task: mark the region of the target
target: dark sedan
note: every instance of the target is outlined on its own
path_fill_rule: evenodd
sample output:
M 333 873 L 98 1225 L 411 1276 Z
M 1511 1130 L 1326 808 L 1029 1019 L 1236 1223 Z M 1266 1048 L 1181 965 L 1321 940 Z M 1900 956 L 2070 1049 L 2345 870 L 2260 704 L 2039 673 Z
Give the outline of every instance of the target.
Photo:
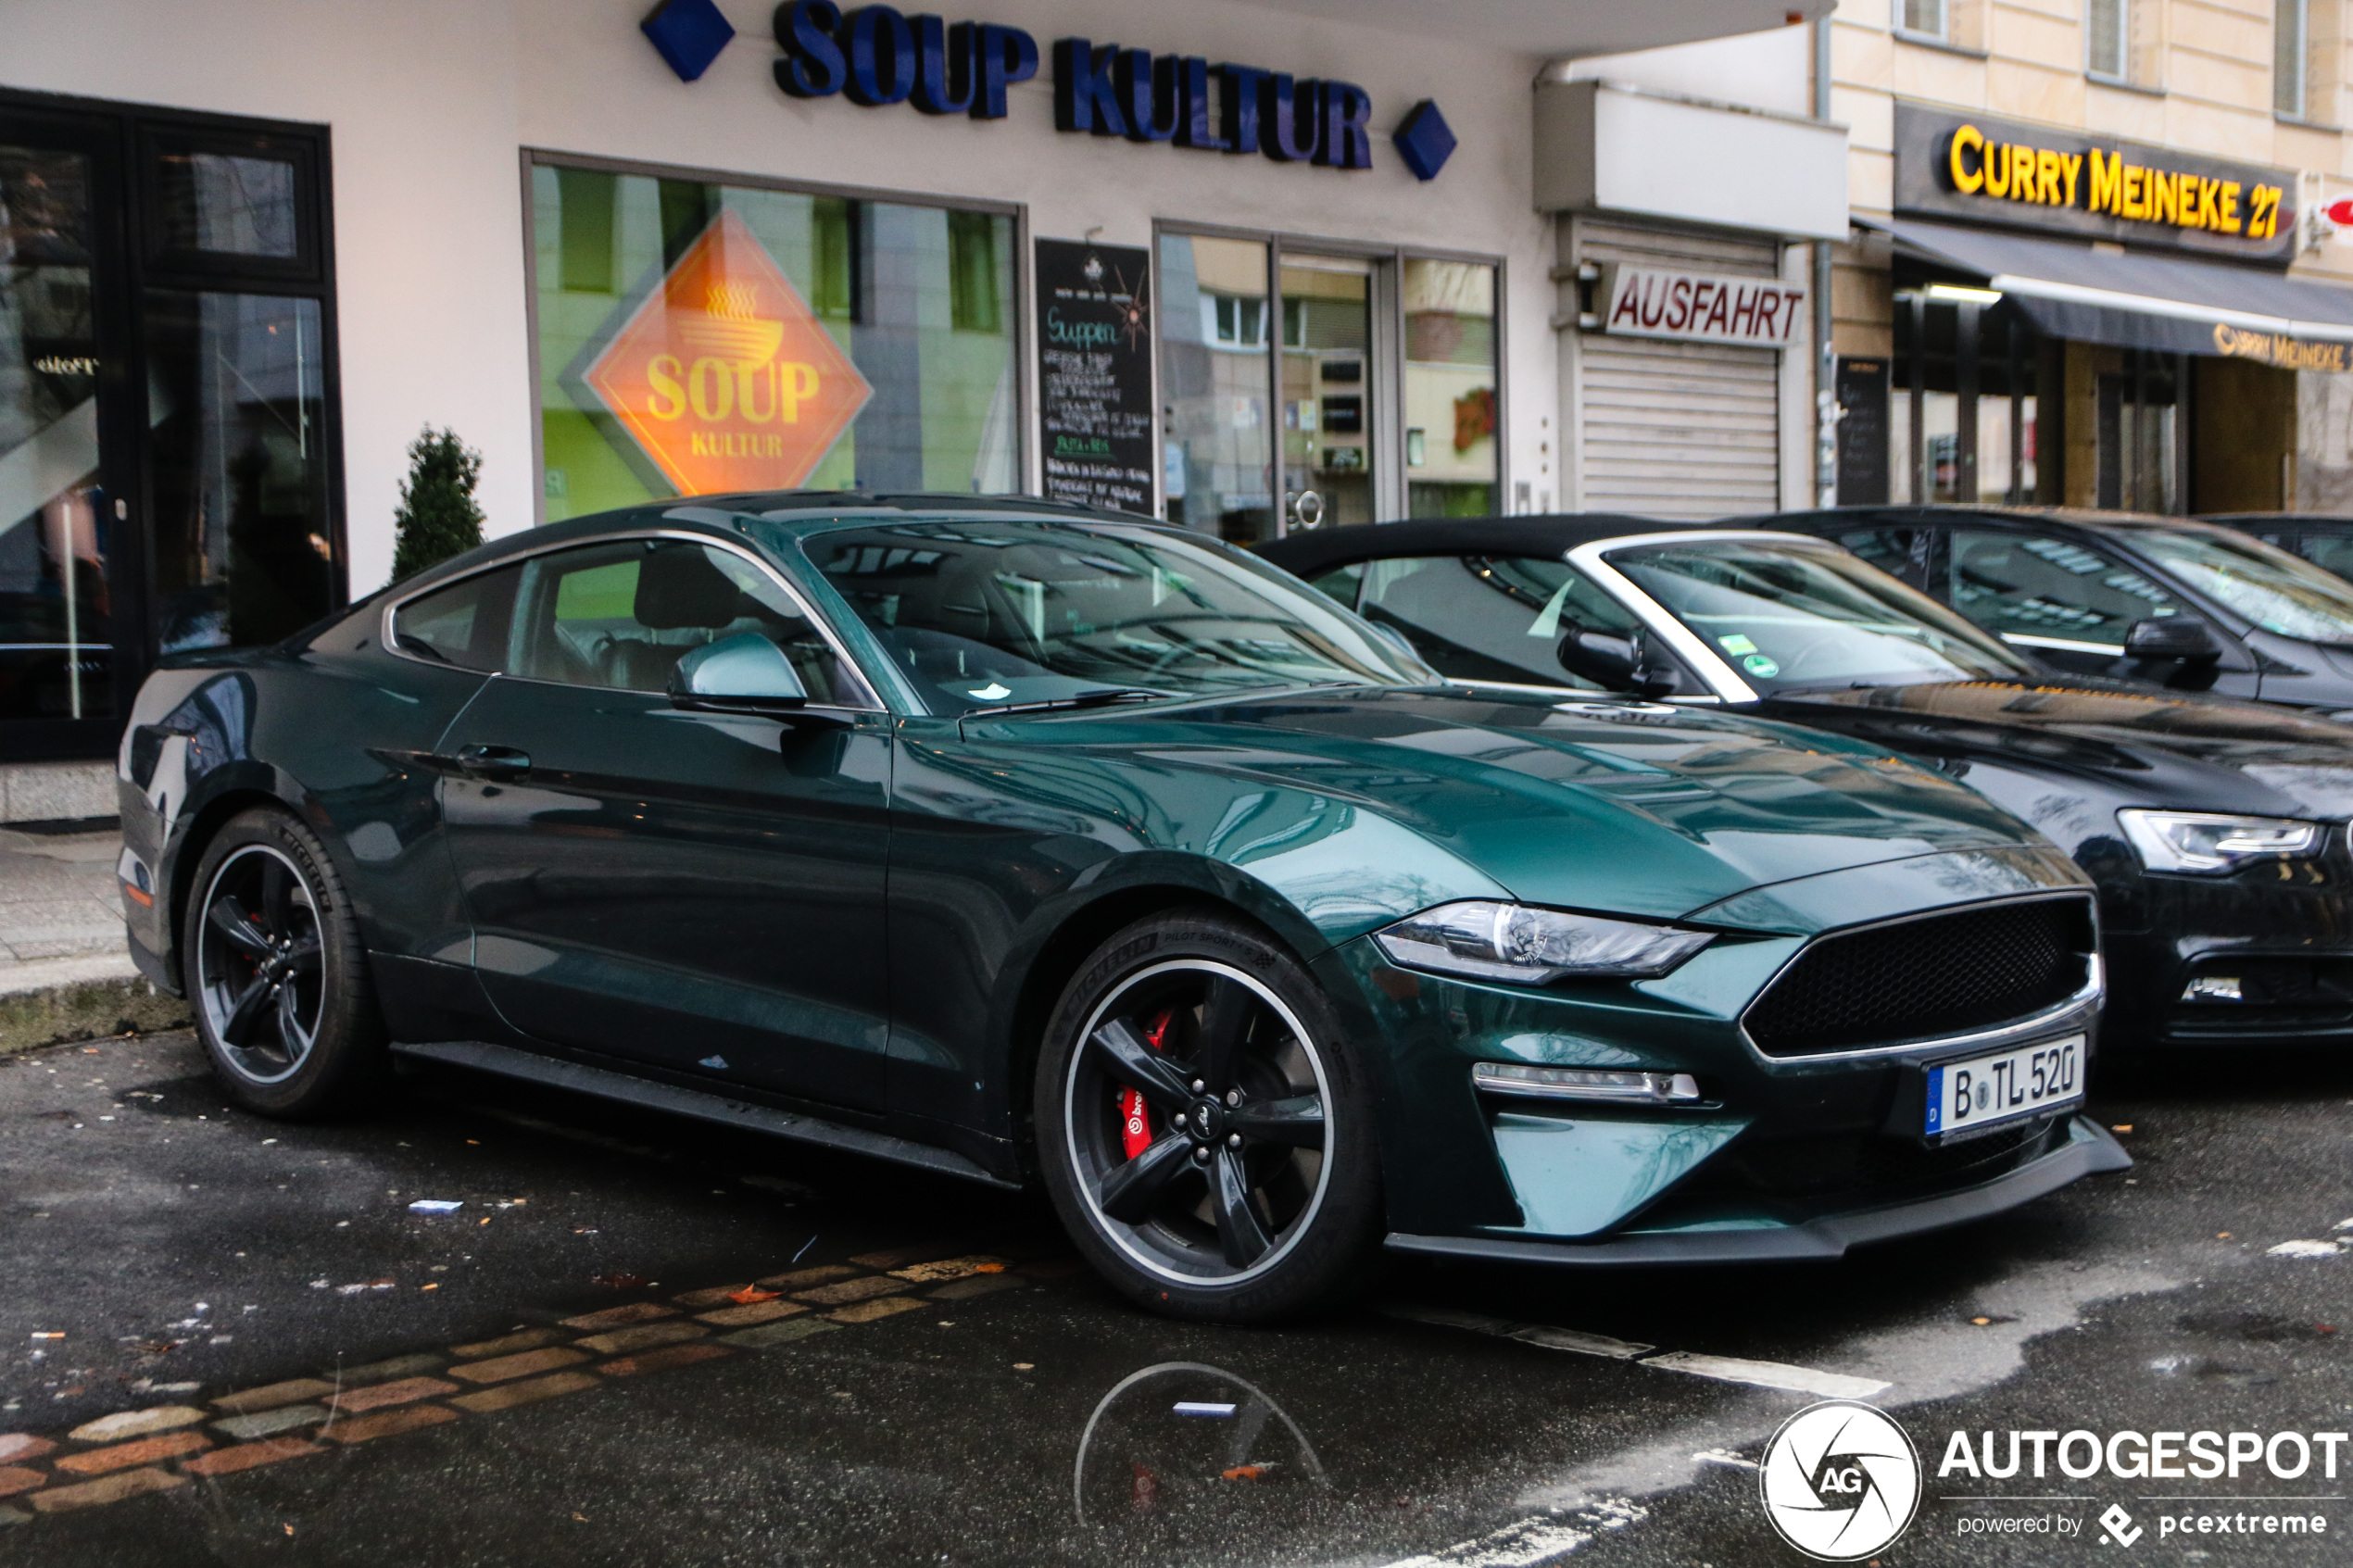
M 2341 578 L 2353 579 L 2353 515 L 2335 513 L 2259 512 L 2209 515 L 2201 521 L 2231 527 L 2296 556 Z
M 2055 508 L 1938 506 L 1848 508 L 1738 521 L 1834 539 L 2053 670 L 2283 703 L 2329 713 L 2353 710 L 2353 583 L 2237 529 L 2189 519 Z
M 396 1053 L 455 1062 L 1003 1185 L 1040 1183 L 1104 1277 L 1151 1309 L 1222 1320 L 1290 1313 L 1349 1291 L 1379 1248 L 1596 1263 L 1812 1257 L 1999 1212 L 2124 1158 L 2081 1110 L 2101 985 L 2089 884 L 2059 849 L 1978 795 L 1874 746 L 1719 712 L 1463 688 L 1293 578 L 1201 534 L 1012 500 L 743 495 L 575 520 L 489 544 L 279 647 L 174 658 L 142 688 L 120 759 L 130 939 L 147 973 L 187 995 L 223 1091 L 257 1111 L 302 1116 L 368 1097 Z
M 1876 743 L 1938 769 L 2014 810 L 2068 848 L 2100 888 L 2111 1043 L 2216 1044 L 2261 1038 L 2353 1037 L 2353 729 L 2274 706 L 2056 674 L 1845 549 L 1803 535 L 1594 516 L 1373 525 L 1295 534 L 1259 550 L 1408 640 L 1436 668 L 1461 680 L 1633 692 L 1673 705 L 1719 706 Z

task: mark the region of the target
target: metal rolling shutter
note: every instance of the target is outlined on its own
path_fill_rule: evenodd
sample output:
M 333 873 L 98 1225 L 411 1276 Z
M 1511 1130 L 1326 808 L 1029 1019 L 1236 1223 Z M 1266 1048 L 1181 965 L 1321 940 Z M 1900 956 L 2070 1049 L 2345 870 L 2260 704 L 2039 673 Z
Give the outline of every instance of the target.
M 1780 363 L 1774 351 L 1586 333 L 1578 337 L 1582 508 L 1680 520 L 1705 520 L 1736 513 L 1774 510 L 1780 507 Z M 1579 219 L 1575 225 L 1577 260 L 1680 267 L 1764 278 L 1778 275 L 1777 246 L 1768 242 L 1695 237 Z

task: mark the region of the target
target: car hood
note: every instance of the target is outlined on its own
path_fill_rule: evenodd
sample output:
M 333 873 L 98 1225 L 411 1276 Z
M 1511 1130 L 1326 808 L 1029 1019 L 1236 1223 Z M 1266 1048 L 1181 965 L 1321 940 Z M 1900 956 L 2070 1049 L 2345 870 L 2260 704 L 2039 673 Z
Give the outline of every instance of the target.
M 1539 694 L 1373 689 L 991 721 L 967 718 L 968 740 L 1088 749 L 1107 765 L 1151 770 L 1173 797 L 1187 793 L 1169 772 L 1218 774 L 1250 787 L 1303 790 L 1396 822 L 1527 902 L 1674 919 L 1752 888 L 1838 870 L 1943 853 L 2048 847 L 2036 833 L 1970 790 L 1869 745 L 1748 716 L 1617 699 L 1564 701 Z M 1226 855 L 1213 835 L 1189 847 Z
M 2268 704 L 2107 684 L 1969 682 L 1784 695 L 1757 705 L 1752 711 L 1785 721 L 1830 730 L 1900 751 L 1973 759 L 2090 780 L 2156 807 L 2336 819 L 2353 816 L 2353 727 Z

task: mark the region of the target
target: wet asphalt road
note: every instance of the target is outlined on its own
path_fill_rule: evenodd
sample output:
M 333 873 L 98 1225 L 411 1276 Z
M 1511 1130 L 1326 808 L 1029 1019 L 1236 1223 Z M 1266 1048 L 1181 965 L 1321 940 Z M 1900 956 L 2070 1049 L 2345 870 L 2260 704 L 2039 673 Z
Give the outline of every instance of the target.
M 69 1428 L 120 1412 L 310 1377 L 353 1388 L 430 1380 L 279 1462 L 215 1476 L 180 1473 L 198 1444 L 229 1445 L 217 1427 L 186 1424 L 157 1440 L 190 1449 L 107 1475 L 151 1475 L 167 1489 L 69 1510 L 35 1506 L 90 1480 L 62 1465 L 88 1444 L 19 1456 L 0 1563 L 1385 1563 L 1436 1553 L 1441 1562 L 1731 1565 L 1804 1562 L 1770 1533 L 1753 1466 L 1780 1423 L 1817 1397 L 1547 1347 L 1491 1331 L 1541 1325 L 1886 1386 L 1871 1401 L 1894 1412 L 1928 1461 L 1925 1498 L 1910 1531 L 1877 1561 L 1896 1563 L 2353 1562 L 2353 1455 L 2282 1481 L 2256 1467 L 2234 1483 L 1935 1475 L 1951 1432 L 2088 1428 L 2343 1431 L 2353 1425 L 2353 1255 L 2281 1258 L 2283 1241 L 2353 1236 L 2353 1054 L 2234 1056 L 2228 1087 L 2210 1065 L 2143 1072 L 2105 1085 L 2094 1109 L 2140 1160 L 1991 1224 L 1857 1255 L 1835 1267 L 1609 1275 L 1412 1266 L 1356 1310 L 1305 1327 L 1204 1330 L 1139 1316 L 1075 1271 L 1049 1214 L 1028 1201 L 537 1090 L 437 1070 L 364 1122 L 273 1125 L 224 1109 L 184 1035 L 54 1048 L 0 1062 L 0 1489 L 11 1485 L 6 1433 L 61 1440 Z M 816 1286 L 890 1293 L 772 1322 L 767 1344 L 731 1325 L 678 1347 L 566 1348 L 564 1319 L 800 1274 L 784 1292 Z M 551 1397 L 489 1411 L 450 1348 L 520 1336 L 521 1352 L 554 1358 L 528 1383 Z M 2168 1509 L 2326 1516 L 2324 1537 L 2160 1536 Z M 2080 1534 L 1962 1536 L 1965 1519 L 2071 1518 Z M 2103 1546 L 2096 1518 L 2111 1502 L 2145 1531 L 2129 1549 Z M 1380 1309 L 1461 1313 L 1467 1327 L 1401 1320 Z M 1231 1417 L 1179 1418 L 1178 1400 L 1234 1404 Z M 938 1279 L 896 1281 L 889 1270 L 942 1260 Z M 420 1197 L 466 1206 L 434 1219 L 405 1206 Z M 1982 1501 L 1993 1494 L 2067 1494 L 2061 1501 Z

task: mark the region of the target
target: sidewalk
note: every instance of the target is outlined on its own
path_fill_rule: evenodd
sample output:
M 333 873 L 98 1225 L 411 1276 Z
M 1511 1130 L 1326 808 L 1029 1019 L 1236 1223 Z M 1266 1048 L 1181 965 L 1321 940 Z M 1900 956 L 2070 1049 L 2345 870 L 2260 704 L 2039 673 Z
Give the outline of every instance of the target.
M 185 1005 L 155 991 L 128 958 L 115 868 L 120 842 L 113 832 L 50 834 L 0 828 L 0 1054 L 60 1040 L 173 1026 L 185 1022 Z

